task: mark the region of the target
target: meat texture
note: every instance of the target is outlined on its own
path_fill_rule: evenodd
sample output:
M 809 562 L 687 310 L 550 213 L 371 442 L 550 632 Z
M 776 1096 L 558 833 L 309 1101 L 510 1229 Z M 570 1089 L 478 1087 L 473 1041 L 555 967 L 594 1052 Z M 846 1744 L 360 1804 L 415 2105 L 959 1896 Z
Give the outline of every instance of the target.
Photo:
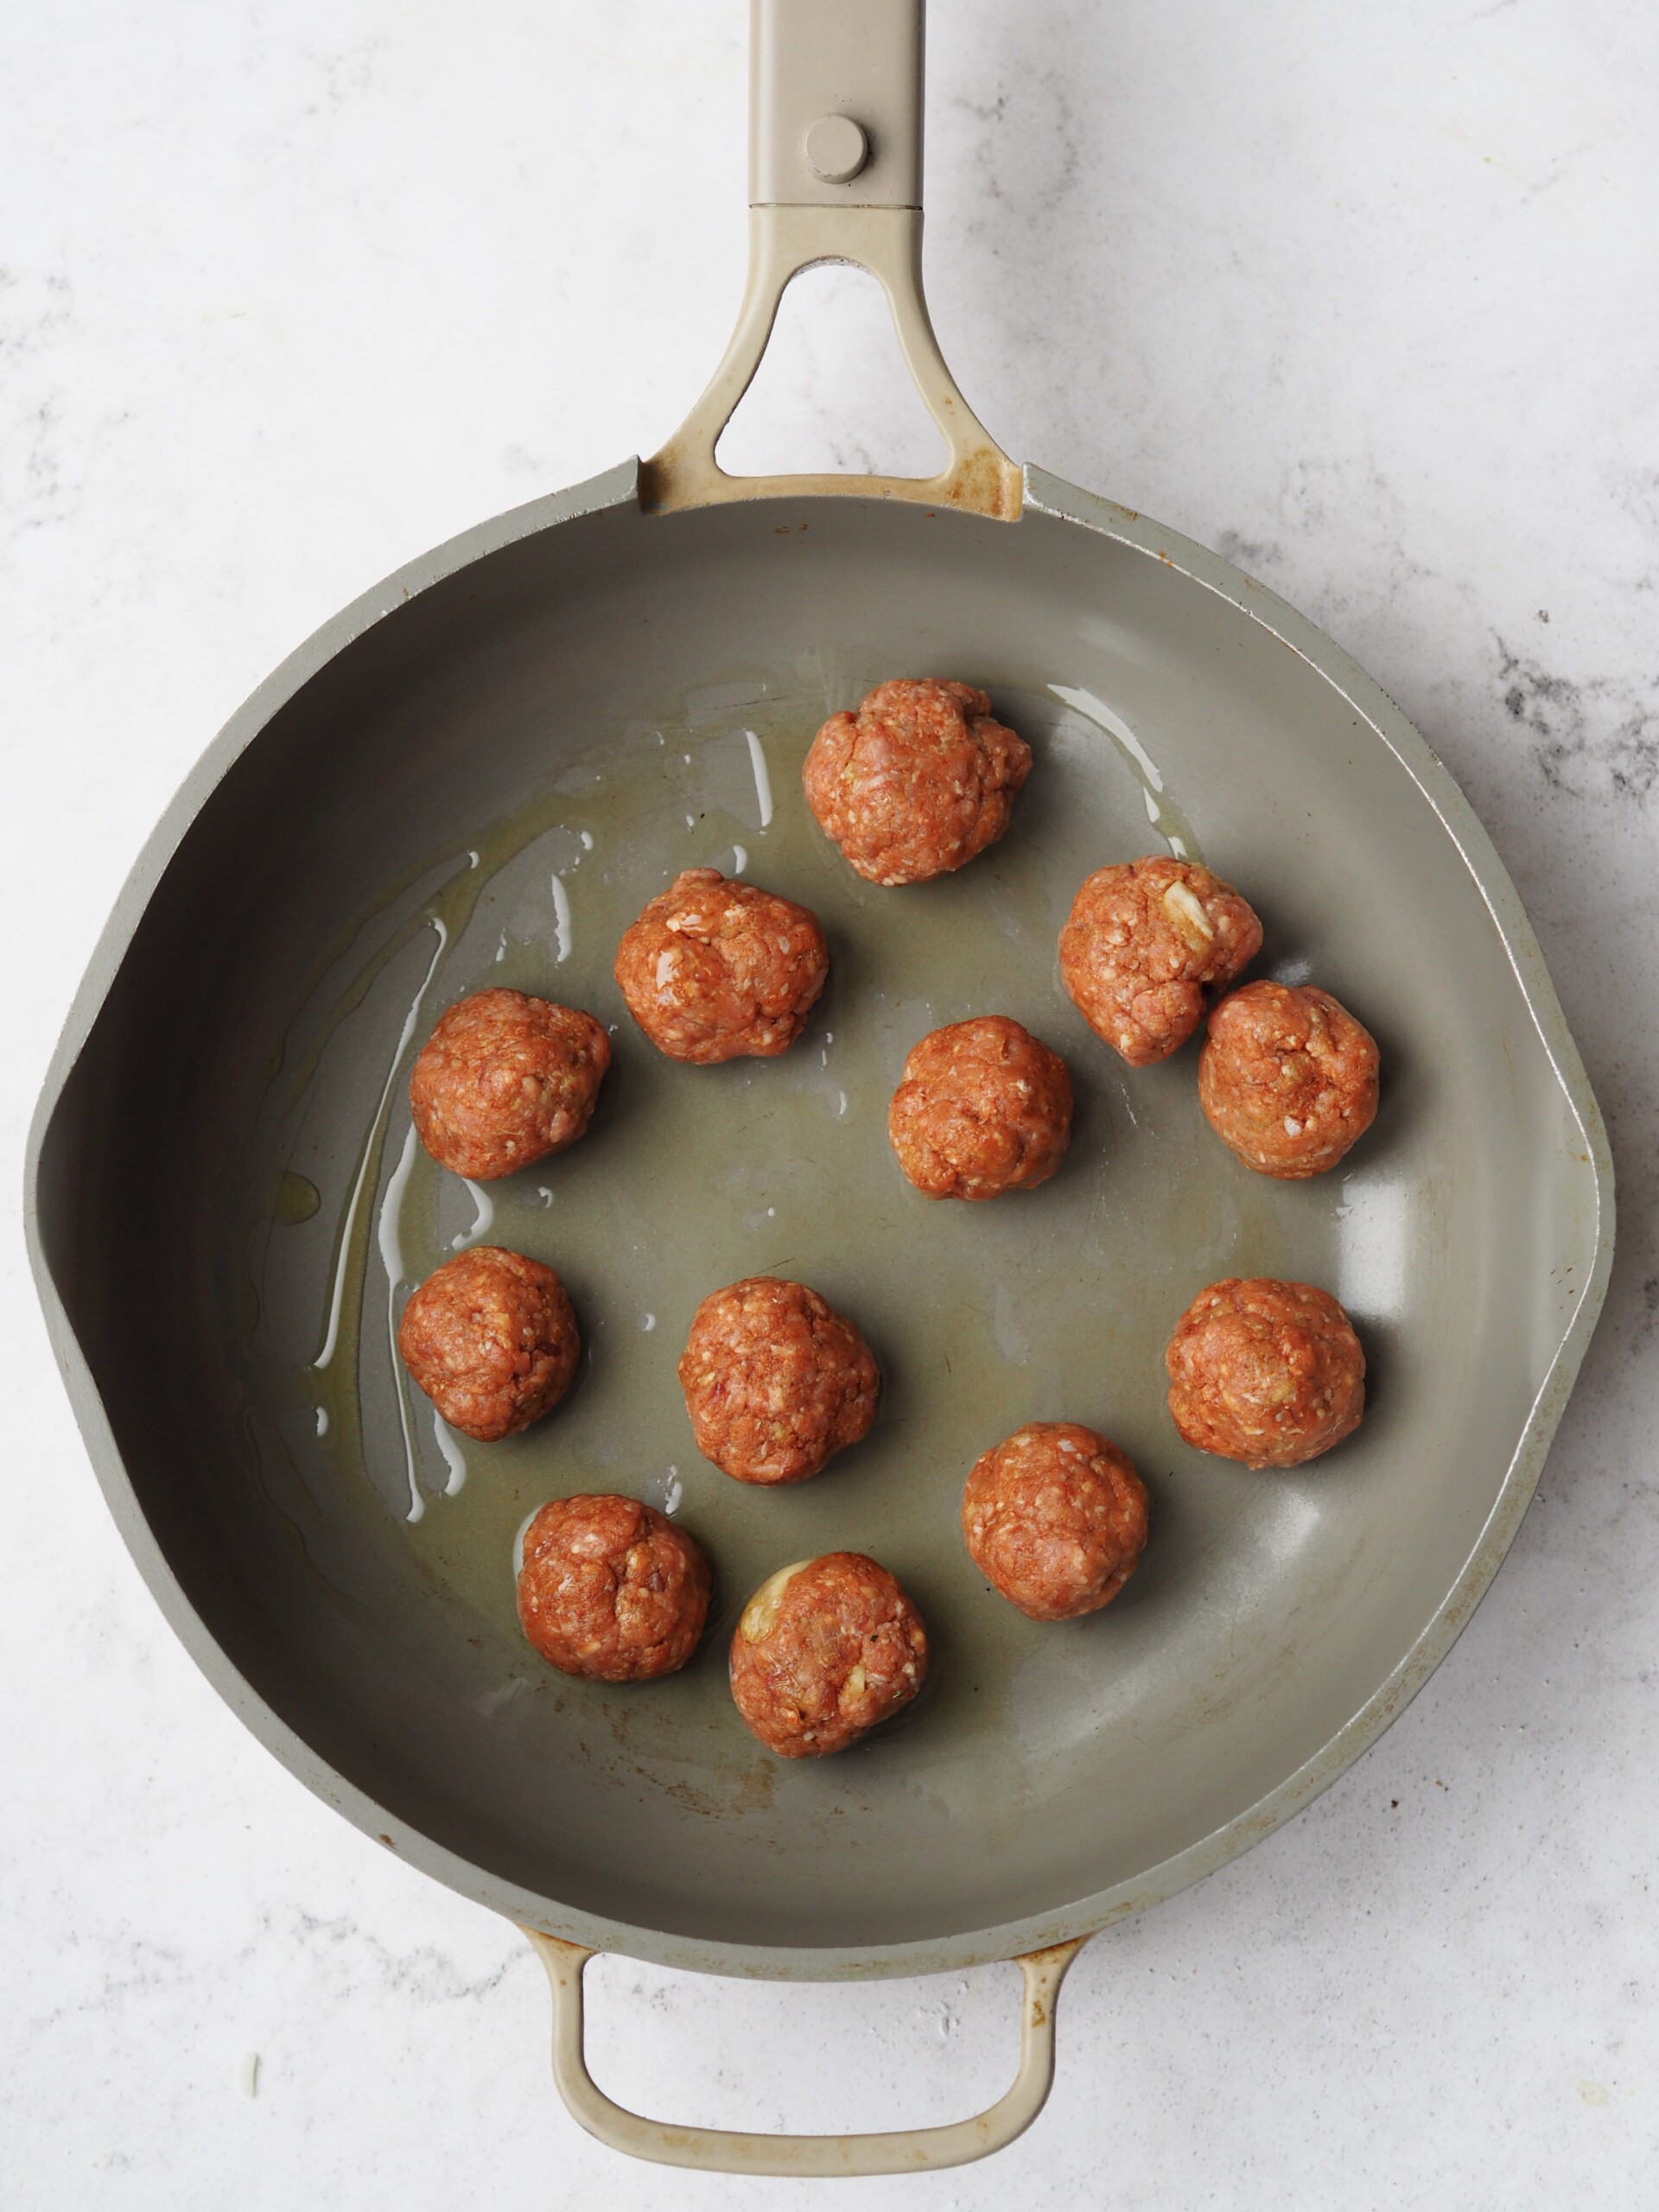
M 722 1471 L 742 1482 L 766 1484 L 797 1482 L 817 1473 L 835 1453 L 865 1437 L 874 1421 L 880 1386 L 878 1363 L 857 1327 L 808 1287 L 770 1276 L 740 1281 L 704 1298 L 697 1309 L 677 1370 L 699 1451 Z
M 682 1669 L 695 1650 L 705 1624 L 713 1580 L 706 1557 L 692 1537 L 658 1511 L 630 1497 L 613 1495 L 577 1495 L 543 1505 L 525 1532 L 517 1593 L 520 1621 L 531 1644 L 551 1664 L 570 1675 L 613 1682 L 655 1679 Z
M 1314 987 L 1261 981 L 1245 986 L 1224 998 L 1211 1014 L 1198 1074 L 1202 1109 L 1218 1135 L 1249 1167 L 1279 1179 L 1300 1179 L 1329 1171 L 1371 1125 L 1378 1103 L 1379 1054 L 1372 1036 L 1334 997 Z
M 452 1427 L 480 1441 L 496 1441 L 528 1427 L 555 1407 L 569 1389 L 580 1354 L 580 1336 L 570 1301 L 555 1271 L 539 1262 L 498 1247 L 475 1246 L 442 1265 L 406 1301 L 398 1331 L 398 1347 L 412 1378 Z
M 1230 1279 L 1213 1284 L 1197 1298 L 1179 1321 L 1166 1349 L 1170 1411 L 1183 1438 L 1198 1449 L 1257 1468 L 1297 1466 L 1331 1449 L 1357 1429 L 1364 1411 L 1364 1353 L 1343 1308 L 1326 1291 L 1306 1284 L 1266 1279 Z
M 496 1179 L 572 1145 L 587 1131 L 612 1054 L 608 1036 L 592 1015 L 514 990 L 492 988 L 460 1001 L 442 1014 L 413 1066 L 410 1090 L 411 1113 L 420 1141 L 439 1165 L 474 1180 Z
M 784 1052 L 799 1034 L 828 977 L 828 951 L 822 928 L 810 911 L 751 884 L 729 880 L 712 868 L 683 871 L 666 891 L 650 902 L 621 938 L 613 970 L 631 1014 L 650 1040 L 671 1058 L 705 1065 L 741 1057 L 773 1057 Z
M 927 1639 L 919 1615 L 893 1575 L 874 1560 L 858 1553 L 837 1552 L 784 1568 L 760 1586 L 743 1611 L 730 1648 L 730 1687 L 741 1717 L 763 1744 L 782 1758 L 818 1757 L 845 1750 L 910 1702 L 920 1688 L 927 1669 Z
M 1032 755 L 1023 739 L 993 718 L 987 694 L 966 683 L 938 679 L 897 679 L 875 687 L 855 712 L 840 712 L 823 724 L 809 751 L 802 775 L 808 803 L 818 823 L 861 876 L 888 887 L 918 882 L 960 868 L 1002 836 L 1009 823 L 1013 801 L 1029 774 Z
M 980 1201 L 1039 1185 L 1055 1173 L 1069 1141 L 1072 1106 L 1071 1078 L 1060 1057 L 1009 1017 L 984 1016 L 943 1027 L 925 1037 L 910 1052 L 889 1109 L 889 1134 L 894 1154 L 909 1180 L 929 1198 Z
M 1134 1571 L 1147 1536 L 1147 1501 L 1145 1488 L 1127 1455 L 1096 1432 L 1072 1422 L 1035 1422 L 1024 1427 L 976 1461 L 965 1485 L 961 1510 L 963 1535 L 974 1562 L 1000 1593 L 1034 1621 L 1071 1619 L 1099 1610 L 1116 1595 Z
M 1084 880 L 1058 941 L 1063 985 L 1090 1027 L 1134 1066 L 1150 1065 L 1170 1056 L 1192 1034 L 1204 1014 L 1207 996 L 1225 988 L 1256 954 L 1262 944 L 1262 925 L 1243 896 L 1199 863 L 1157 855 L 1101 868 Z

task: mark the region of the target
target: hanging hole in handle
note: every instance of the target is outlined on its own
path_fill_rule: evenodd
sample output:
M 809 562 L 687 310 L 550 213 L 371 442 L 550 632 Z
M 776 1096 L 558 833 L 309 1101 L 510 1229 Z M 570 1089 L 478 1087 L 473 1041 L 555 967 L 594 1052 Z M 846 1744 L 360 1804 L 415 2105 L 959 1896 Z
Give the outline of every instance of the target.
M 1021 2134 L 1040 2113 L 1054 2077 L 1056 2002 L 1064 1975 L 1087 1937 L 1075 1937 L 1020 1956 L 1020 2056 L 1014 2078 L 997 2101 L 963 2120 L 935 2126 L 846 2134 L 760 2134 L 662 2121 L 620 2105 L 600 2088 L 588 2069 L 585 2053 L 583 1974 L 594 1953 L 527 1928 L 523 1931 L 544 1963 L 553 1999 L 552 2062 L 555 2082 L 572 2116 L 592 2134 L 614 2150 L 652 2162 L 715 2172 L 829 2177 L 913 2172 L 966 2164 L 993 2154 Z
M 678 2126 L 741 2129 L 769 2126 L 786 2132 L 887 2129 L 952 2124 L 993 2103 L 1007 2088 L 1017 2064 L 1020 2038 L 1018 1971 L 1004 1961 L 956 1974 L 837 1985 L 713 1979 L 601 1954 L 586 1969 L 586 2060 L 595 2084 L 621 2105 Z
M 921 290 L 919 210 L 911 207 L 768 206 L 752 207 L 750 276 L 732 340 L 709 384 L 680 427 L 640 467 L 640 501 L 646 512 L 667 514 L 695 507 L 792 494 L 902 500 L 1011 522 L 1019 520 L 1023 503 L 1023 476 L 967 405 L 939 352 Z M 887 291 L 902 353 L 921 399 L 950 448 L 945 468 L 932 476 L 918 477 L 850 470 L 829 473 L 791 470 L 762 476 L 730 475 L 715 462 L 715 448 L 761 362 L 782 296 L 796 273 L 825 263 L 852 263 L 874 275 Z
M 720 467 L 736 477 L 823 472 L 926 478 L 938 474 L 950 458 L 944 437 L 922 401 L 902 354 L 887 295 L 874 276 L 849 263 L 822 263 L 798 272 L 785 289 L 771 337 L 755 377 L 720 437 L 715 452 Z

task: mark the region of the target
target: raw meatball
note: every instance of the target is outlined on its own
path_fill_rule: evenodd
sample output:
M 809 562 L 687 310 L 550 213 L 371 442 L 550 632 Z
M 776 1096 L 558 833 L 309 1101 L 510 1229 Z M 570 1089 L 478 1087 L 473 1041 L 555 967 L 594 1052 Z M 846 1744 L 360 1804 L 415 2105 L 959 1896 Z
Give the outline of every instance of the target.
M 1205 1010 L 1205 993 L 1224 990 L 1260 950 L 1262 930 L 1255 912 L 1239 893 L 1198 863 L 1171 857 L 1149 857 L 1096 870 L 1080 887 L 1058 943 L 1064 986 L 1091 1027 L 1134 1066 L 1150 1065 L 1173 1054 L 1194 1031 Z
M 1264 1279 L 1229 1279 L 1204 1290 L 1182 1316 L 1166 1348 L 1170 1411 L 1184 1440 L 1200 1449 L 1256 1468 L 1296 1466 L 1323 1453 L 1353 1432 L 1364 1412 L 1364 1354 L 1342 1306 L 1327 1292 L 1305 1284 Z
M 837 1552 L 786 1567 L 769 1578 L 752 1597 L 741 1617 L 730 1649 L 730 1675 L 734 1699 L 745 1722 L 769 1749 L 785 1758 L 819 1757 L 845 1749 L 912 1700 L 926 1675 L 928 1643 L 919 1616 L 893 1575 L 874 1560 L 856 1553 Z
M 397 1341 L 411 1376 L 449 1426 L 480 1441 L 495 1441 L 524 1428 L 550 1411 L 568 1390 L 580 1353 L 580 1337 L 570 1300 L 553 1269 L 532 1259 L 502 1249 L 479 1245 L 444 1262 L 410 1297 L 404 1310 Z
M 707 1065 L 741 1056 L 772 1057 L 783 1053 L 799 1033 L 827 979 L 828 952 L 822 928 L 809 910 L 747 883 L 729 881 L 712 868 L 682 872 L 668 890 L 652 901 L 622 938 L 615 960 L 614 975 L 634 1019 L 654 1044 L 670 1058 Z
M 925 1037 L 910 1052 L 887 1116 L 891 1143 L 907 1179 L 927 1196 L 977 1201 L 1041 1184 L 1055 1173 L 1069 1141 L 1073 1098 L 1069 1075 L 1060 1058 L 1011 1018 L 988 1015 L 943 1027 Z
M 1027 1424 L 976 1461 L 965 1486 L 960 1516 L 968 1548 L 976 1564 L 998 1591 L 1029 1618 L 1041 1621 L 1068 1619 L 1096 1611 L 1109 1603 L 1132 1574 L 1147 1539 L 1147 1494 L 1127 1455 L 1096 1433 L 1070 1421 Z
M 699 1452 L 723 1471 L 741 1481 L 765 1484 L 797 1482 L 817 1473 L 835 1452 L 864 1438 L 874 1419 L 880 1376 L 874 1357 L 856 1326 L 808 1287 L 769 1276 L 742 1280 L 703 1299 L 696 1312 L 677 1370 Z
M 648 1681 L 678 1670 L 690 1656 L 704 1629 L 712 1578 L 707 1558 L 692 1538 L 654 1509 L 624 1496 L 580 1495 L 548 1503 L 534 1516 L 525 1533 L 518 1587 L 518 1612 L 526 1637 L 542 1656 L 567 1674 L 609 1681 Z
M 1214 1129 L 1248 1166 L 1280 1179 L 1305 1179 L 1332 1168 L 1370 1125 L 1377 1108 L 1379 1055 L 1372 1036 L 1333 997 L 1316 988 L 1261 980 L 1226 996 L 1211 1014 L 1198 1070 L 1199 1097 Z
M 1002 836 L 1008 825 L 1013 801 L 1031 770 L 1031 750 L 1017 734 L 992 718 L 988 695 L 965 683 L 936 679 L 885 682 L 868 693 L 855 713 L 840 712 L 822 726 L 807 755 L 802 779 L 812 813 L 857 873 L 875 884 L 894 886 L 921 881 L 958 868 Z
M 420 1141 L 437 1163 L 465 1178 L 496 1179 L 574 1143 L 586 1132 L 612 1054 L 608 1037 L 590 1014 L 499 987 L 480 992 L 453 1005 L 442 1014 L 413 1066 L 410 1090 L 411 1113 Z

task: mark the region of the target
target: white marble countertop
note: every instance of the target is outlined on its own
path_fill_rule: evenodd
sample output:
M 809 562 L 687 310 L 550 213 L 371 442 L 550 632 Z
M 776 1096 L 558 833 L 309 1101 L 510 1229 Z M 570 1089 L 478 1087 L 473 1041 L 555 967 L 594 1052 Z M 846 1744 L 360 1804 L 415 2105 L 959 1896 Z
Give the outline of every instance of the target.
M 1607 1116 L 1622 1173 L 1620 1254 L 1603 1324 L 1513 1554 L 1460 1643 L 1392 1732 L 1311 1810 L 1222 1874 L 1090 1945 L 1068 1985 L 1056 2094 L 1035 2130 L 991 2166 L 862 2185 L 729 2182 L 626 2165 L 575 2128 L 548 2082 L 541 1971 L 506 1926 L 404 1868 L 308 1795 L 234 1721 L 177 1646 L 114 1535 L 57 1382 L 15 1236 L 3 1280 L 9 1501 L 0 1624 L 0 2133 L 9 2207 L 604 2206 L 953 2206 L 1629 2208 L 1650 2197 L 1659 2133 L 1659 1951 L 1650 1889 L 1659 1793 L 1655 1696 L 1659 929 L 1659 286 L 1658 32 L 1635 0 L 1100 7 L 1081 0 L 935 0 L 931 48 L 928 277 L 940 336 L 967 394 L 1008 448 L 1224 548 L 1312 614 L 1385 684 L 1460 779 L 1521 887 Z M 656 443 L 718 358 L 741 284 L 745 76 L 742 0 L 457 8 L 427 0 L 60 8 L 15 0 L 0 41 L 0 652 L 4 667 L 6 1211 L 39 1074 L 97 931 L 148 827 L 221 721 L 296 639 L 387 569 L 473 521 Z M 857 1989 L 717 1985 L 609 1961 L 594 1971 L 594 2068 L 620 2096 L 724 2125 L 891 2125 L 951 2117 L 995 2094 L 1012 2061 L 1011 1970 Z M 905 409 L 878 378 L 840 404 L 874 325 L 836 276 L 793 319 L 743 451 L 852 461 L 901 443 Z

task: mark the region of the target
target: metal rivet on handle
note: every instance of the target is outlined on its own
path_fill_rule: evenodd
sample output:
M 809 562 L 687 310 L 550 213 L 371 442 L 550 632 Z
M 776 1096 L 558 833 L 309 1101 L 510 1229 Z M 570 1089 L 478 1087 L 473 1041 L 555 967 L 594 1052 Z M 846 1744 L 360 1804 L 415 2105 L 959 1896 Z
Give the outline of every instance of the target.
M 806 131 L 804 149 L 809 167 L 821 181 L 833 185 L 850 182 L 867 165 L 870 151 L 868 134 L 855 120 L 840 114 L 820 118 Z

